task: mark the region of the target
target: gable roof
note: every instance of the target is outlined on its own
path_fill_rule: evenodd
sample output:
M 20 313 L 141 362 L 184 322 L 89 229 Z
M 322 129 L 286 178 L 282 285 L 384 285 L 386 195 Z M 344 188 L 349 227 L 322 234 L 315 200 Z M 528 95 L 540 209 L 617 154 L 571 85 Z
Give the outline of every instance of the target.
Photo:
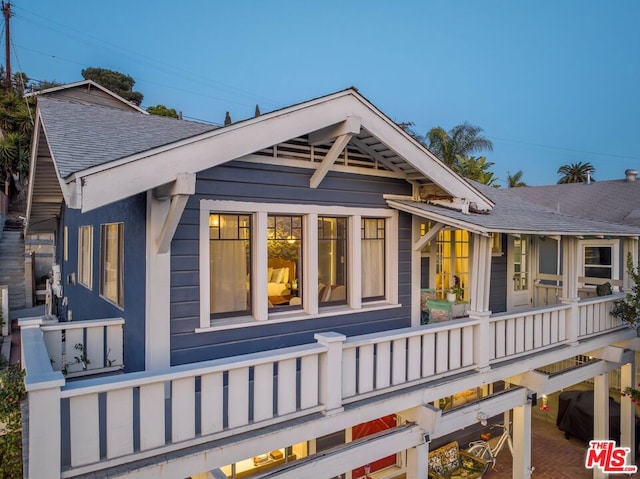
M 174 181 L 181 173 L 195 173 L 248 155 L 291 139 L 313 134 L 318 141 L 330 145 L 335 138 L 349 134 L 357 145 L 392 170 L 394 174 L 416 185 L 436 185 L 452 197 L 465 198 L 481 209 L 490 209 L 493 203 L 464 179 L 453 172 L 354 89 L 349 89 L 314 99 L 220 128 L 196 123 L 138 114 L 92 105 L 40 97 L 36 116 L 37 126 L 32 157 L 32 173 L 49 160 L 58 177 L 61 192 L 69 206 L 87 211 Z M 38 184 L 37 172 L 30 190 L 29 215 L 33 214 L 31 197 Z M 319 163 L 309 163 L 309 169 L 319 169 Z M 45 195 L 51 204 L 54 194 Z
M 26 97 L 41 97 L 48 96 L 64 100 L 81 101 L 88 103 L 117 108 L 128 111 L 136 111 L 143 114 L 148 115 L 149 113 L 140 107 L 104 87 L 92 80 L 85 80 L 73 83 L 61 85 L 54 87 L 29 93 L 24 95 Z
M 41 119 L 48 143 L 61 177 L 66 178 L 75 173 L 119 159 L 166 145 L 216 129 L 216 126 L 154 115 L 143 116 L 138 113 L 119 110 L 102 106 L 90 105 L 47 98 L 39 98 L 38 105 Z

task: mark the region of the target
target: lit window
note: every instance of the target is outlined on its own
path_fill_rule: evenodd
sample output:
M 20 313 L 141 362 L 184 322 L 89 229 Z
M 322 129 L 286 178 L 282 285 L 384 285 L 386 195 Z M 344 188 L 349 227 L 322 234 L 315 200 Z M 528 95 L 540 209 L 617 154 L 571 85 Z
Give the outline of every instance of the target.
M 382 218 L 363 218 L 361 221 L 361 234 L 362 296 L 363 301 L 380 299 L 385 296 L 385 220 Z
M 123 294 L 123 266 L 124 254 L 123 256 L 124 240 L 123 236 L 124 228 L 124 223 L 101 224 L 101 277 L 100 292 L 103 297 L 122 308 L 124 301 Z
M 268 260 L 267 281 L 269 308 L 302 307 L 303 288 L 300 270 L 302 254 L 303 234 L 303 220 L 301 216 L 269 215 L 267 225 L 267 240 Z
M 437 241 L 436 262 L 436 291 L 439 297 L 444 298 L 447 291 L 451 288 L 461 288 L 460 299 L 466 299 L 468 293 L 467 289 L 469 284 L 469 232 L 465 230 L 444 230 L 439 232 Z
M 250 311 L 250 304 L 251 282 L 250 269 L 251 261 L 250 257 L 251 219 L 250 215 L 226 214 L 214 214 L 209 214 L 210 282 L 210 313 L 215 316 L 222 317 Z
M 82 226 L 79 228 L 78 241 L 78 282 L 90 289 L 92 288 L 92 280 L 93 244 L 93 226 Z
M 347 218 L 341 217 L 318 217 L 318 259 L 319 305 L 334 304 L 345 304 L 347 299 Z

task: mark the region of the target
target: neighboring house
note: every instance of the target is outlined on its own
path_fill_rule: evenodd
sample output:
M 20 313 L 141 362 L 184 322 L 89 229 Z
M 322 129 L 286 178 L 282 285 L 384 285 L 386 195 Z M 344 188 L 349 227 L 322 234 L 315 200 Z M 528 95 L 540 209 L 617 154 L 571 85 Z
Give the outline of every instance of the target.
M 617 290 L 631 287 L 623 266 L 627 253 L 637 262 L 639 226 L 564 213 L 518 196 L 518 191 L 487 188 L 459 177 L 352 88 L 220 128 L 148 114 L 64 96 L 64 87 L 39 98 L 32 161 L 27 232 L 56 231 L 58 263 L 54 270 L 54 309 L 62 321 L 32 320 L 21 324 L 28 402 L 28 477 L 236 477 L 300 478 L 363 477 L 367 468 L 378 478 L 426 478 L 429 442 L 496 414 L 512 411 L 515 448 L 513 478 L 530 477 L 531 404 L 534 398 L 594 377 L 597 407 L 607 401 L 610 371 L 616 374 L 622 387 L 633 384 L 636 332 L 608 315 L 613 301 L 623 295 L 595 296 L 596 286 L 607 281 Z M 622 407 L 623 444 L 633 444 L 632 404 Z M 449 303 L 441 298 L 456 284 L 459 300 Z M 596 421 L 596 436 L 605 437 L 607 419 Z

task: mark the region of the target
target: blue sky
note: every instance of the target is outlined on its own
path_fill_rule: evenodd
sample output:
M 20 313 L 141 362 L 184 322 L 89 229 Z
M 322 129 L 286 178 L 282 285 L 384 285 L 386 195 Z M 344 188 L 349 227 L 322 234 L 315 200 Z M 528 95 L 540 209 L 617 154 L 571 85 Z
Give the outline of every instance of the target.
M 589 161 L 596 167 L 596 180 L 623 178 L 625 168 L 640 168 L 640 4 L 637 0 L 439 1 L 332 1 L 291 1 L 137 0 L 85 1 L 13 0 L 12 37 L 12 70 L 26 72 L 31 78 L 68 83 L 81 80 L 81 69 L 93 66 L 127 73 L 137 81 L 134 89 L 144 94 L 143 107 L 161 103 L 181 111 L 185 118 L 222 123 L 227 109 L 234 121 L 253 116 L 256 103 L 265 112 L 353 86 L 396 122 L 412 121 L 416 132 L 423 134 L 436 125 L 447 129 L 465 121 L 483 127 L 495 150 L 486 154 L 500 180 L 522 169 L 524 182 L 535 185 L 556 183 L 559 165 Z

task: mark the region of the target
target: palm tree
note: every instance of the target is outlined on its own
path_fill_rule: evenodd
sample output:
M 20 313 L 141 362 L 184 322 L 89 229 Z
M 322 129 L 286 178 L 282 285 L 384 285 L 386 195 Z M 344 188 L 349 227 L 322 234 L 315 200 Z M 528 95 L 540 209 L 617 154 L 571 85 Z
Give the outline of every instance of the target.
M 452 128 L 447 132 L 440 126 L 433 128 L 427 133 L 428 145 L 429 150 L 450 167 L 455 167 L 457 162 L 457 156 L 464 157 L 469 157 L 471 153 L 479 152 L 485 150 L 492 151 L 493 147 L 492 142 L 485 137 L 481 135 L 483 128 L 465 122 Z
M 595 168 L 588 162 L 585 163 L 579 162 L 573 164 L 563 165 L 557 169 L 557 173 L 563 176 L 556 182 L 559 184 L 574 183 L 584 183 L 588 181 L 596 181 L 591 175 L 595 172 Z
M 488 186 L 495 186 L 497 179 L 489 169 L 495 164 L 486 160 L 486 157 L 464 157 L 457 154 L 456 161 L 457 165 L 455 169 L 457 173 L 458 173 L 466 178 L 473 180 Z
M 509 171 L 507 176 L 508 188 L 528 186 L 525 182 L 521 181 L 523 175 L 523 171 L 519 169 L 519 171 L 515 173 L 512 176 Z

